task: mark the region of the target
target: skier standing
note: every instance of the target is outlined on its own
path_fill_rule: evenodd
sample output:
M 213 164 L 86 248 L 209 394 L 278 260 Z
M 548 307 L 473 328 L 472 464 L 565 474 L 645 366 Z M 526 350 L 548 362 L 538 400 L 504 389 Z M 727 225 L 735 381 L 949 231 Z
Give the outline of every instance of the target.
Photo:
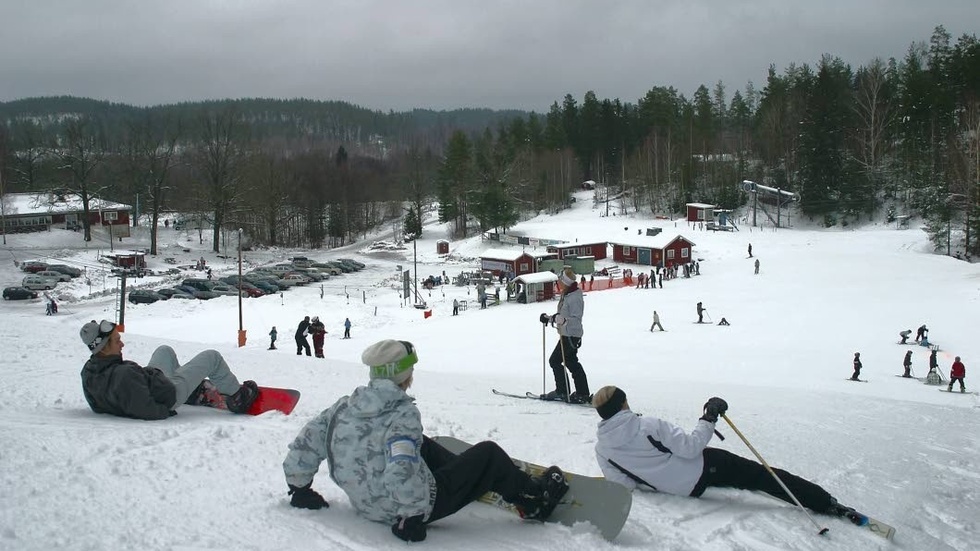
M 349 319 L 350 318 L 345 318 L 344 327 L 344 334 L 343 339 L 350 339 L 350 329 L 352 325 Z
M 546 325 L 550 323 L 558 330 L 559 339 L 549 359 L 549 363 L 554 373 L 556 389 L 540 397 L 545 400 L 559 400 L 574 403 L 588 403 L 591 399 L 586 373 L 578 358 L 578 350 L 581 346 L 584 333 L 582 321 L 584 310 L 583 292 L 578 288 L 572 269 L 565 269 L 558 278 L 562 291 L 558 306 L 558 312 L 552 316 L 542 313 L 539 318 L 540 322 Z M 576 391 L 570 394 L 565 373 L 566 367 L 571 374 Z
M 175 408 L 182 404 L 196 404 L 198 395 L 204 392 L 205 379 L 224 396 L 227 408 L 234 413 L 246 413 L 259 392 L 255 382 L 250 380 L 241 385 L 219 352 L 212 350 L 203 351 L 181 366 L 173 349 L 165 345 L 158 347 L 153 353 L 146 367 L 122 358 L 124 345 L 115 323 L 104 320 L 98 323 L 93 320 L 81 327 L 80 338 L 92 354 L 81 371 L 83 394 L 93 412 L 145 420 L 162 420 L 176 414 Z
M 702 302 L 698 302 L 697 305 L 698 323 L 704 323 L 703 320 L 703 313 L 707 310 L 703 307 Z
M 323 349 L 326 331 L 325 326 L 319 319 L 318 317 L 313 317 L 308 330 L 312 337 L 315 357 L 320 358 L 325 358 Z
M 966 371 L 964 365 L 961 361 L 960 357 L 956 356 L 951 368 L 950 375 L 950 379 L 948 387 L 948 391 L 952 392 L 953 384 L 958 381 L 960 386 L 961 393 L 965 393 L 965 385 L 964 380 Z
M 936 371 L 938 368 L 937 350 L 932 350 L 930 354 L 929 361 L 929 371 L 932 372 Z
M 459 302 L 458 299 L 454 298 L 453 303 L 452 315 L 454 316 L 458 315 L 459 306 Z
M 756 259 L 754 263 L 755 272 L 754 272 L 756 275 L 759 274 L 760 267 L 760 263 L 759 259 Z
M 428 524 L 453 514 L 488 491 L 494 491 L 516 507 L 525 519 L 546 520 L 568 488 L 564 475 L 558 467 L 550 467 L 541 477 L 532 477 L 516 466 L 508 455 L 494 442 L 483 441 L 457 456 L 424 435 L 420 411 L 406 391 L 412 386 L 414 366 L 419 360 L 414 346 L 407 341 L 383 340 L 370 346 L 362 353 L 362 362 L 369 366 L 369 384 L 340 399 L 309 422 L 290 445 L 283 467 L 293 507 L 318 510 L 329 505 L 311 486 L 317 472 L 325 472 L 347 495 L 355 511 L 370 520 L 389 524 L 394 535 L 405 541 L 418 542 L 426 538 Z M 328 460 L 328 469 L 319 470 L 323 460 Z
M 912 355 L 912 351 L 910 349 L 906 354 L 903 361 L 904 371 L 903 377 L 907 378 L 911 378 Z
M 307 356 L 311 356 L 311 351 L 309 343 L 306 338 L 306 337 L 309 332 L 310 320 L 310 316 L 305 316 L 298 326 L 295 335 L 295 339 L 297 347 L 297 355 L 302 355 L 304 349 Z
M 650 415 L 641 416 L 630 410 L 625 392 L 614 386 L 606 386 L 596 392 L 593 403 L 602 420 L 597 427 L 596 459 L 605 478 L 633 490 L 637 488 L 681 496 L 700 497 L 708 487 L 729 487 L 753 491 L 761 491 L 792 504 L 792 499 L 762 465 L 722 449 L 708 447 L 719 417 L 726 413 L 728 405 L 722 398 L 712 397 L 705 404 L 695 429 L 690 434 L 666 421 Z M 822 487 L 784 470 L 772 469 L 803 506 L 817 513 L 835 516 L 845 516 L 855 510 L 841 505 Z
M 277 327 L 273 326 L 269 334 L 270 338 L 270 345 L 268 350 L 276 350 L 275 342 L 276 342 L 278 333 L 276 328 Z
M 925 323 L 918 328 L 916 333 L 915 342 L 919 342 L 920 340 L 928 338 L 928 330 Z
M 753 257 L 752 250 L 752 246 L 750 242 L 748 245 L 748 254 L 749 258 L 751 258 Z
M 653 312 L 653 322 L 650 328 L 650 331 L 653 332 L 655 327 L 660 329 L 661 331 L 665 331 L 660 322 L 659 315 L 655 309 Z
M 850 379 L 854 381 L 859 380 L 860 372 L 862 367 L 862 363 L 860 359 L 860 353 L 855 351 L 853 363 L 853 367 L 854 371 L 852 376 Z

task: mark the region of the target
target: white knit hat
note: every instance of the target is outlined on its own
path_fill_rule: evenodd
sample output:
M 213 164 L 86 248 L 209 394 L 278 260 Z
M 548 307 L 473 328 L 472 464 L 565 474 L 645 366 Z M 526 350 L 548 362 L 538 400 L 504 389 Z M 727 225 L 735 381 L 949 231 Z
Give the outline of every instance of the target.
M 414 347 L 409 341 L 388 340 L 378 342 L 368 347 L 362 354 L 362 362 L 369 367 L 369 379 L 388 379 L 399 385 L 410 378 L 413 372 L 414 366 L 418 361 L 418 357 Z
M 572 285 L 576 281 L 574 272 L 569 268 L 564 269 L 559 277 L 559 279 L 563 285 L 567 287 Z

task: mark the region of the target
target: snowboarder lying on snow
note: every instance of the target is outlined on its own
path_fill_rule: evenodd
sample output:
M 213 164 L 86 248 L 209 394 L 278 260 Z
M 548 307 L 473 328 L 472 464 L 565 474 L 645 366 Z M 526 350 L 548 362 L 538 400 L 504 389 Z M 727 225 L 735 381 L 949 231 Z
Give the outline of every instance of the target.
M 245 413 L 258 395 L 257 385 L 251 380 L 241 385 L 220 354 L 214 350 L 205 350 L 181 366 L 173 349 L 166 345 L 156 348 L 146 368 L 122 358 L 123 342 L 115 324 L 106 320 L 97 323 L 93 320 L 81 327 L 80 338 L 92 354 L 82 369 L 81 376 L 84 396 L 94 412 L 147 420 L 165 419 L 177 413 L 173 410 L 181 403 L 196 403 L 199 392 L 203 391 L 203 382 L 206 377 L 225 396 L 228 409 L 236 413 Z
M 594 394 L 593 404 L 602 419 L 597 430 L 596 457 L 605 479 L 624 485 L 632 490 L 638 487 L 680 496 L 700 497 L 708 487 L 729 487 L 753 491 L 762 491 L 782 500 L 792 503 L 791 499 L 762 465 L 722 449 L 707 447 L 719 416 L 727 412 L 727 403 L 719 397 L 709 398 L 695 429 L 689 435 L 670 423 L 652 416 L 640 416 L 629 409 L 625 392 L 614 386 L 606 386 Z M 784 470 L 774 469 L 782 481 L 804 506 L 818 513 L 844 517 L 852 509 L 842 506 L 827 492 L 819 486 Z
M 524 518 L 543 520 L 549 516 L 568 487 L 559 467 L 550 467 L 542 477 L 532 477 L 516 467 L 509 456 L 494 442 L 484 441 L 457 455 L 424 436 L 419 411 L 412 398 L 406 392 L 413 382 L 413 373 L 418 357 L 413 345 L 407 341 L 383 340 L 367 348 L 362 355 L 362 362 L 369 366 L 369 384 L 340 399 L 309 422 L 290 445 L 283 466 L 293 507 L 319 509 L 329 505 L 310 485 L 322 462 L 327 459 L 329 476 L 347 495 L 356 511 L 368 519 L 389 524 L 394 535 L 405 541 L 422 541 L 426 538 L 427 524 L 451 515 L 488 491 L 494 491 L 516 506 Z

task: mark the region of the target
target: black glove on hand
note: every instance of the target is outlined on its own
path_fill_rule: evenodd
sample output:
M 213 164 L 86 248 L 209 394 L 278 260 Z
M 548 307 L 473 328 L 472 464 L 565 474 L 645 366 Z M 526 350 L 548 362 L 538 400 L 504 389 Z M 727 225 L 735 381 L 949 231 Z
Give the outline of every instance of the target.
M 318 493 L 311 488 L 312 482 L 302 487 L 297 487 L 293 485 L 289 485 L 289 493 L 292 497 L 290 503 L 293 507 L 317 510 L 329 506 L 328 502 Z
M 704 415 L 699 419 L 714 423 L 716 423 L 720 415 L 724 415 L 727 411 L 728 405 L 723 399 L 716 397 L 712 397 L 704 404 Z
M 426 539 L 427 529 L 423 521 L 423 515 L 417 515 L 406 518 L 399 518 L 392 527 L 392 533 L 399 538 L 408 542 L 420 542 Z
M 550 323 L 551 321 L 551 317 L 544 313 L 542 313 L 539 318 L 539 320 L 542 324 L 546 325 Z

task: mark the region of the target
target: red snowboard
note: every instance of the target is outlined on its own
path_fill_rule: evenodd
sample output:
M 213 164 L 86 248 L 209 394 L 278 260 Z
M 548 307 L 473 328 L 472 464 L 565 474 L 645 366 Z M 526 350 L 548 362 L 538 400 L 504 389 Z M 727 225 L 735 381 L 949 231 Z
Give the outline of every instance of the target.
M 270 411 L 279 411 L 287 415 L 291 413 L 301 397 L 299 390 L 258 386 L 259 395 L 246 413 L 254 416 Z M 227 410 L 225 399 L 209 381 L 204 380 L 205 392 L 202 400 L 192 405 L 198 405 Z

